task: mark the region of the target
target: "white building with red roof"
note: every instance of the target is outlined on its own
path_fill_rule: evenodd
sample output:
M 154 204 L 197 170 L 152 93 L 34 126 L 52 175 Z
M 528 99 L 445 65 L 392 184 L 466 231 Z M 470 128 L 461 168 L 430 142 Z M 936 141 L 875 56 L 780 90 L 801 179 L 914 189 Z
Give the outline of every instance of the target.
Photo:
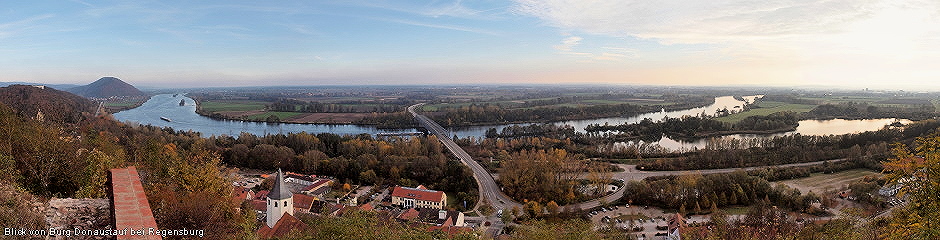
M 446 194 L 442 191 L 429 190 L 422 185 L 416 188 L 402 187 L 398 186 L 393 189 L 392 196 L 392 204 L 406 208 L 423 208 L 442 209 L 446 204 Z

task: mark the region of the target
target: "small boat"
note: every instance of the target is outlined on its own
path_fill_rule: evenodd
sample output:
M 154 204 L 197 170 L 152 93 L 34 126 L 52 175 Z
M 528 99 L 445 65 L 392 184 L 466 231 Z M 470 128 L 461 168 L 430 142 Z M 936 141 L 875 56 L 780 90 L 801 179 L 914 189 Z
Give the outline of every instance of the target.
M 172 120 L 166 117 L 160 117 L 160 119 L 168 122 L 172 122 Z
M 185 106 L 185 100 L 183 99 L 182 98 L 179 104 L 179 106 Z

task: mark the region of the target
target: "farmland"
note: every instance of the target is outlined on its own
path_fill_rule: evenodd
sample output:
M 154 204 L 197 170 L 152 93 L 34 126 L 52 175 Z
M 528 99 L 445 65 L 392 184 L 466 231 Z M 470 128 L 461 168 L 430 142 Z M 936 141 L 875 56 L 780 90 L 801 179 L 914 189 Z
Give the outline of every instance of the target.
M 866 169 L 856 169 L 829 174 L 814 173 L 810 177 L 783 181 L 780 182 L 791 187 L 796 188 L 805 193 L 811 191 L 818 193 L 822 193 L 828 190 L 835 190 L 846 189 L 849 184 L 867 176 L 880 177 L 881 173 Z
M 773 113 L 790 111 L 800 113 L 807 112 L 813 109 L 817 105 L 801 104 L 796 104 L 773 101 L 763 101 L 756 104 L 748 111 L 717 118 L 719 121 L 731 123 L 736 123 L 750 116 L 765 116 Z

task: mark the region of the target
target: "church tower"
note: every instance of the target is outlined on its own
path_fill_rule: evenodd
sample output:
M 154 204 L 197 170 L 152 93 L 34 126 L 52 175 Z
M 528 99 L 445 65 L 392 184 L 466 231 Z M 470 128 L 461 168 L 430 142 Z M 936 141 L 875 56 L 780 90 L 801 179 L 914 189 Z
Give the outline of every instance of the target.
M 286 214 L 293 215 L 293 207 L 292 194 L 285 185 L 284 180 L 284 176 L 280 168 L 278 169 L 273 186 L 273 188 L 267 196 L 267 207 L 266 216 L 267 220 L 266 223 L 268 227 L 273 228 L 276 223 Z

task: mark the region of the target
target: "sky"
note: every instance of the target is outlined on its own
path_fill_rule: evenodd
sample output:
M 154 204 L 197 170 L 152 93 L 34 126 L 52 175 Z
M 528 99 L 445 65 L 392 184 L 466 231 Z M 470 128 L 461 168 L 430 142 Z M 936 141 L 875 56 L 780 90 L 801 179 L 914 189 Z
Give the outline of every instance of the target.
M 85 84 L 104 76 L 115 76 L 137 86 L 174 87 L 365 84 L 579 84 L 680 85 L 837 86 L 855 88 L 940 89 L 940 0 L 774 0 L 645 1 L 623 0 L 335 1 L 241 1 L 144 1 L 38 0 L 0 2 L 0 81 Z

